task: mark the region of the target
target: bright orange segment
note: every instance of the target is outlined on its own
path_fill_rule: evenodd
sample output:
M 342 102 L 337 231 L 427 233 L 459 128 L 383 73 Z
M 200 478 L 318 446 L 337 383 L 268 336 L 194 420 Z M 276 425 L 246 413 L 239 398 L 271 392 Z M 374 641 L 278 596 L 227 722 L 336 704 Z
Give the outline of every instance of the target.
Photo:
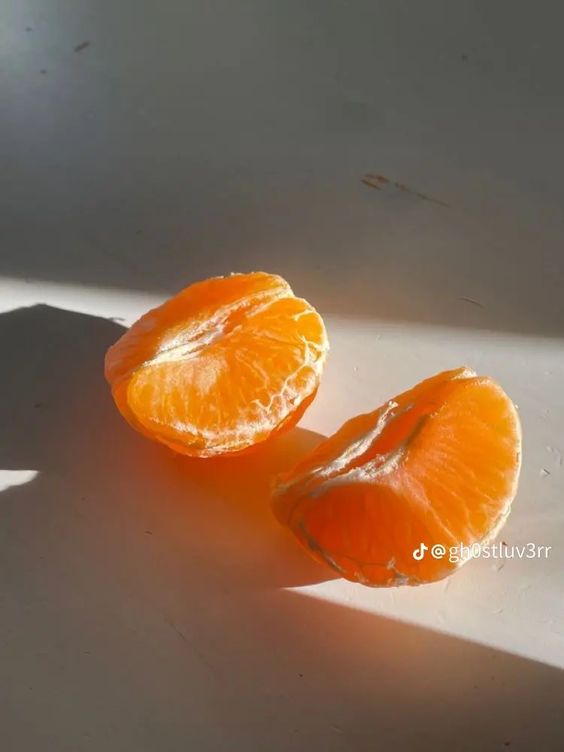
M 272 503 L 276 515 L 283 524 L 287 524 L 314 558 L 329 565 L 345 578 L 374 586 L 415 585 L 442 579 L 464 561 L 451 561 L 462 546 L 489 542 L 505 522 L 516 491 L 520 466 L 521 440 L 520 426 L 515 406 L 495 381 L 463 368 L 435 375 L 371 413 L 351 419 L 278 482 Z M 431 547 L 439 545 L 446 547 L 443 557 L 433 557 Z M 423 544 L 427 547 L 420 560 L 412 555 Z
M 105 374 L 120 412 L 136 430 L 185 454 L 202 457 L 242 451 L 295 424 L 315 396 L 328 349 L 327 337 L 321 316 L 304 300 L 295 297 L 290 286 L 279 276 L 258 272 L 213 278 L 192 285 L 139 319 L 106 353 Z

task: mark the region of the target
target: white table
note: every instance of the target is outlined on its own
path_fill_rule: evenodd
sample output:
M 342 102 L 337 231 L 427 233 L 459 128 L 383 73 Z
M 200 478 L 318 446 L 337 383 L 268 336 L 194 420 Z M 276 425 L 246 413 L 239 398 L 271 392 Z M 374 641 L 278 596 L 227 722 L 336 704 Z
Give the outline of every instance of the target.
M 448 750 L 562 750 L 564 704 L 564 354 L 563 13 L 551 2 L 376 2 L 221 0 L 191 2 L 4 0 L 0 14 L 0 233 L 0 385 L 0 739 L 6 752 L 150 752 Z M 447 581 L 415 589 L 372 590 L 336 579 L 308 559 L 269 514 L 270 476 L 353 414 L 368 410 L 429 374 L 465 363 L 498 379 L 519 405 L 524 432 L 523 480 L 502 540 L 553 546 L 548 560 L 474 561 Z M 253 268 L 280 273 L 326 317 L 333 351 L 318 397 L 297 431 L 252 460 L 197 462 L 180 459 L 132 433 L 116 413 L 101 373 L 104 350 L 138 314 L 194 279 Z M 387 176 L 373 188 L 360 181 L 366 173 Z

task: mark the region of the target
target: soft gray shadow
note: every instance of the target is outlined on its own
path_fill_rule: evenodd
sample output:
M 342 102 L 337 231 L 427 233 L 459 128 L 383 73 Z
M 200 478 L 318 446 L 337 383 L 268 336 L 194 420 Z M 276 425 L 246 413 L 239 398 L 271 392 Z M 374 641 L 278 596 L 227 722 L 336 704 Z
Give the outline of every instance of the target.
M 297 428 L 277 440 L 240 457 L 202 461 L 182 457 L 135 434 L 119 416 L 103 376 L 103 362 L 106 349 L 125 329 L 112 321 L 40 305 L 0 314 L 0 344 L 7 355 L 0 379 L 3 394 L 0 463 L 5 470 L 33 469 L 40 473 L 33 482 L 4 491 L 2 501 L 14 498 L 14 511 L 26 509 L 25 498 L 45 500 L 39 513 L 48 516 L 35 528 L 39 537 L 55 517 L 63 524 L 74 525 L 76 515 L 85 520 L 93 510 L 118 549 L 124 534 L 133 536 L 129 544 L 143 553 L 161 533 L 158 528 L 165 523 L 197 562 L 202 555 L 226 561 L 241 587 L 296 586 L 331 578 L 331 573 L 307 558 L 274 519 L 269 506 L 271 482 L 277 473 L 293 465 L 298 457 L 318 443 L 322 436 Z
M 286 590 L 282 586 L 315 583 L 329 574 L 308 559 L 272 518 L 266 491 L 272 474 L 320 439 L 309 432 L 295 431 L 244 461 L 224 460 L 211 463 L 187 461 L 139 437 L 126 426 L 114 408 L 101 372 L 104 350 L 123 330 L 113 322 L 39 305 L 0 315 L 0 347 L 5 356 L 0 374 L 0 466 L 9 470 L 36 469 L 40 474 L 29 484 L 7 488 L 0 496 L 0 724 L 5 749 L 20 752 L 131 752 L 159 749 L 163 752 L 254 750 L 341 752 L 373 752 L 375 748 L 402 750 L 529 750 L 537 746 L 549 752 L 561 750 L 564 673 L 548 666 Z
M 200 277 L 259 268 L 280 273 L 324 313 L 535 334 L 563 334 L 564 231 L 562 165 L 564 122 L 564 96 L 559 74 L 564 62 L 561 39 L 563 8 L 554 2 L 533 17 L 526 2 L 513 2 L 509 24 L 506 9 L 493 3 L 395 3 L 281 2 L 269 0 L 170 3 L 167 12 L 148 0 L 122 0 L 118 7 L 93 0 L 78 0 L 68 7 L 55 0 L 4 0 L 3 21 L 10 43 L 2 67 L 5 115 L 0 121 L 0 154 L 3 177 L 0 274 L 19 278 L 153 291 L 167 295 Z M 360 182 L 366 172 L 381 173 L 415 191 L 371 189 Z M 418 191 L 448 204 L 448 208 L 420 198 Z

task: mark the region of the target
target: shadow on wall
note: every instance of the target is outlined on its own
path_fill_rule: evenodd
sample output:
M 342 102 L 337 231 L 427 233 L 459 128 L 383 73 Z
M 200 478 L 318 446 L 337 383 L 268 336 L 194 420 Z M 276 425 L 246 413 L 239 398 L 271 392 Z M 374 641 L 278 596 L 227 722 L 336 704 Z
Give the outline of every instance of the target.
M 309 560 L 271 516 L 267 499 L 270 477 L 319 440 L 319 436 L 297 429 L 248 458 L 207 461 L 186 460 L 134 434 L 117 414 L 102 375 L 103 352 L 124 330 L 110 321 L 39 305 L 0 315 L 1 372 L 0 468 L 11 470 L 35 469 L 39 475 L 27 485 L 8 488 L 0 496 L 0 660 L 4 678 L 0 692 L 0 726 L 8 749 L 126 752 L 135 750 L 234 749 L 311 750 L 437 749 L 476 750 L 529 749 L 540 739 L 545 750 L 561 750 L 564 739 L 561 723 L 564 673 L 534 662 L 284 590 L 324 580 L 330 573 Z

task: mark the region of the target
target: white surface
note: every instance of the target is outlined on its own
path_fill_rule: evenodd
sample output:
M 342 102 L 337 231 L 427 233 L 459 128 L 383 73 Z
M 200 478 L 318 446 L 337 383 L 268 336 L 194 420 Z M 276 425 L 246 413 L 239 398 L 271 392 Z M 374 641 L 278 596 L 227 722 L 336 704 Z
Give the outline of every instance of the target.
M 556 3 L 529 3 L 264 2 L 112 3 L 7 0 L 3 3 L 0 48 L 2 196 L 0 274 L 1 415 L 0 430 L 0 730 L 8 752 L 86 750 L 407 750 L 561 750 L 564 743 L 564 523 L 563 500 L 564 373 L 562 137 L 564 118 L 561 72 L 564 61 Z M 507 561 L 502 568 L 477 560 L 443 583 L 415 589 L 371 590 L 333 579 L 306 558 L 269 514 L 266 491 L 272 474 L 353 414 L 368 410 L 429 374 L 463 363 L 497 378 L 518 404 L 525 434 L 521 489 L 501 538 L 513 546 L 531 541 L 553 547 L 548 560 Z M 333 351 L 320 392 L 298 430 L 256 459 L 201 464 L 179 459 L 133 434 L 118 417 L 101 376 L 103 353 L 125 325 L 164 296 L 198 277 L 254 268 L 281 273 L 326 316 Z M 448 204 L 447 208 L 391 188 L 379 192 L 359 182 L 365 172 L 381 173 Z

